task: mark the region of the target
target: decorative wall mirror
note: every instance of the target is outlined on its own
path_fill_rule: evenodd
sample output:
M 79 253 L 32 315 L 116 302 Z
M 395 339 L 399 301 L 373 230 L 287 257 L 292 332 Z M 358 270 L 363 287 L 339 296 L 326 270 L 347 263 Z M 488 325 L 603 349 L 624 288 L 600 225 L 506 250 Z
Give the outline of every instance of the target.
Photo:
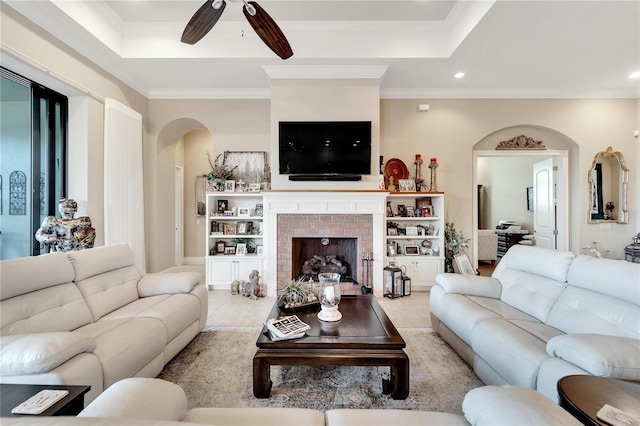
M 595 156 L 588 177 L 590 192 L 590 200 L 588 218 L 588 223 L 628 223 L 627 197 L 628 177 L 628 171 L 622 154 L 608 146 L 606 151 L 599 152 Z

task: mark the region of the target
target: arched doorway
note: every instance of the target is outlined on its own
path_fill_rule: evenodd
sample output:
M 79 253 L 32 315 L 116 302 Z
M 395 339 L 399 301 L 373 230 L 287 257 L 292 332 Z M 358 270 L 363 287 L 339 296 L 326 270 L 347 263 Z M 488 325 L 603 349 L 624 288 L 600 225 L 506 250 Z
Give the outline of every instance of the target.
M 527 199 L 527 188 L 534 186 L 534 164 L 546 159 L 553 163 L 555 180 L 554 193 L 550 195 L 554 202 L 553 211 L 557 233 L 553 248 L 561 250 L 571 250 L 571 235 L 577 235 L 577 229 L 570 228 L 576 225 L 569 222 L 572 193 L 571 188 L 577 188 L 575 173 L 578 149 L 578 145 L 568 137 L 552 129 L 529 125 L 521 125 L 502 129 L 488 135 L 477 143 L 473 149 L 473 225 L 474 235 L 472 246 L 474 264 L 478 266 L 478 229 L 495 229 L 499 220 L 514 220 L 522 224 L 523 230 L 528 228 L 533 235 L 535 211 L 528 212 Z M 495 150 L 497 144 L 521 135 L 525 135 L 543 143 L 548 149 L 542 150 Z M 490 188 L 484 186 L 483 191 L 489 189 L 492 213 L 488 218 L 479 214 L 480 210 L 479 204 L 480 194 L 476 189 L 486 181 L 490 182 Z

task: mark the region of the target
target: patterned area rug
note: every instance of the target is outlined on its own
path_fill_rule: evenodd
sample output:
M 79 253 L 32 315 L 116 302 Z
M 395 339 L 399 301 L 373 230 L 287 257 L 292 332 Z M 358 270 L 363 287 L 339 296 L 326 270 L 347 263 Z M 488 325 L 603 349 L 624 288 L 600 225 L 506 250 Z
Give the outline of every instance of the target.
M 272 390 L 270 399 L 258 399 L 253 396 L 252 385 L 252 358 L 256 350 L 255 343 L 259 330 L 253 331 L 210 331 L 201 333 L 167 365 L 158 377 L 179 384 L 185 391 L 189 399 L 189 408 L 200 407 L 293 407 L 325 410 L 339 408 L 394 408 L 439 411 L 460 414 L 463 397 L 470 389 L 483 385 L 471 369 L 430 329 L 398 329 L 407 343 L 406 351 L 410 360 L 410 396 L 405 400 L 395 400 L 383 394 L 381 374 L 389 371 L 389 367 L 325 367 L 275 366 L 271 368 Z

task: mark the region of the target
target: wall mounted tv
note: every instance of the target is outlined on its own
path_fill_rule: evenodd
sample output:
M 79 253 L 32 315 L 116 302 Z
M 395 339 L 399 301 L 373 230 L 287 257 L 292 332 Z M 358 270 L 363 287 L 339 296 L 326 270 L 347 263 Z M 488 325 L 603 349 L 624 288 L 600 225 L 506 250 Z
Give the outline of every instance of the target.
M 279 174 L 288 175 L 290 180 L 360 180 L 362 175 L 371 175 L 371 121 L 320 121 L 308 122 L 280 121 L 279 126 Z

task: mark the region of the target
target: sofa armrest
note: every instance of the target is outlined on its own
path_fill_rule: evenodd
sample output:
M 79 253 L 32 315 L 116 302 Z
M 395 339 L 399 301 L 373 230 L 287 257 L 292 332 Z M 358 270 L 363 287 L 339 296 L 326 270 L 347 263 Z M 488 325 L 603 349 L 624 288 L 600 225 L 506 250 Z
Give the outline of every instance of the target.
M 509 386 L 485 386 L 473 389 L 466 394 L 463 401 L 462 409 L 466 418 L 469 423 L 476 426 L 489 425 L 493 426 L 510 425 L 582 425 L 579 421 L 558 405 L 537 391 L 525 387 Z
M 48 332 L 40 333 L 16 335 L 9 335 L 0 337 L 0 375 L 9 376 L 46 373 L 50 371 L 81 353 L 94 351 L 97 342 L 91 337 L 75 332 Z
M 142 378 L 128 378 L 119 381 L 110 386 L 84 409 L 77 417 L 128 418 L 159 420 L 181 421 L 186 415 L 188 403 L 186 394 L 180 386 L 160 379 Z
M 453 294 L 462 294 L 472 296 L 479 296 L 499 299 L 501 294 L 502 288 L 500 283 L 497 279 L 489 277 L 457 274 L 449 273 L 445 273 L 436 275 L 436 282 L 444 289 L 446 293 Z
M 595 376 L 636 381 L 640 380 L 640 339 L 594 334 L 566 334 L 554 337 L 547 342 L 546 351 L 549 356 L 560 358 L 577 366 Z
M 200 273 L 194 272 L 182 272 L 172 273 L 164 272 L 162 273 L 155 273 L 146 275 L 139 280 L 138 285 L 138 293 L 140 297 L 146 297 L 164 294 L 190 293 L 197 284 L 201 281 L 202 277 Z

